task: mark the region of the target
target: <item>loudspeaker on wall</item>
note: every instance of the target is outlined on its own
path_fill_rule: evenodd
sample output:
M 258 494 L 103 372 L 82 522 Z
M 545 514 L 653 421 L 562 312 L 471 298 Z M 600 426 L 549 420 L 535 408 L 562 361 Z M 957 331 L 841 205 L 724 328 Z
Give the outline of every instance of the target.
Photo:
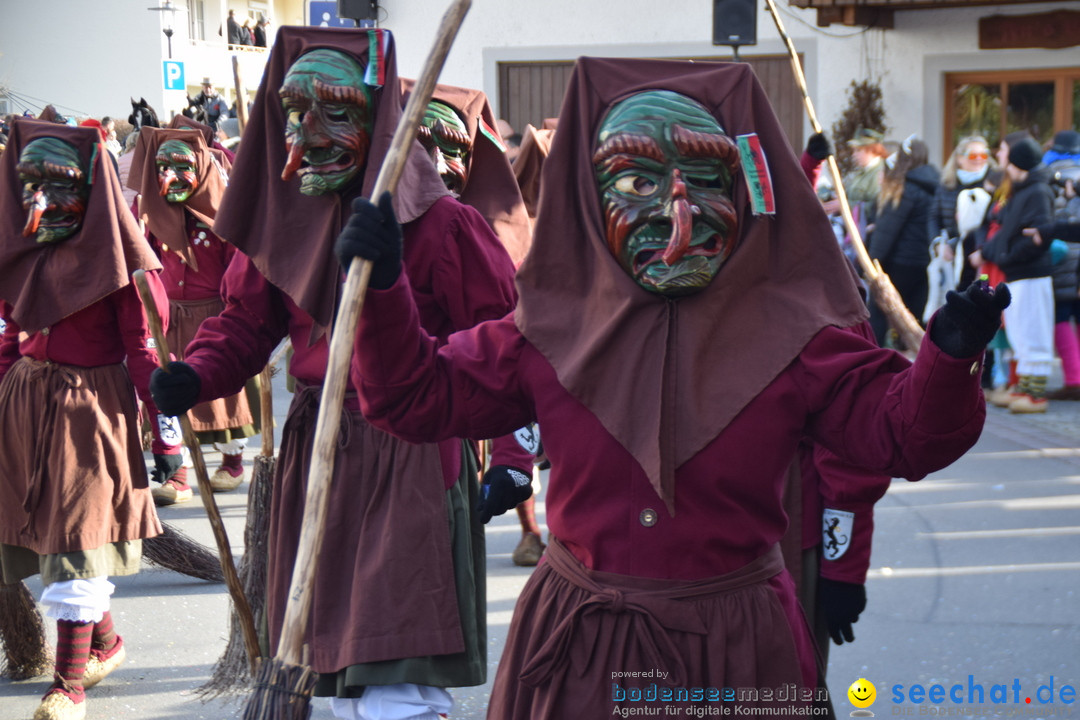
M 714 0 L 713 7 L 713 44 L 737 46 L 756 45 L 757 0 Z

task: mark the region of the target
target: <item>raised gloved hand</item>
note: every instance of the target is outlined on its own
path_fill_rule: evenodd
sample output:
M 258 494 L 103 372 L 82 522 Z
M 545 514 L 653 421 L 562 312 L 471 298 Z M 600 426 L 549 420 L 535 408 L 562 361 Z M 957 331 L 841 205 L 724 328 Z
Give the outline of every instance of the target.
M 353 202 L 353 212 L 336 241 L 334 249 L 342 268 L 349 269 L 354 256 L 373 262 L 369 285 L 372 289 L 386 289 L 392 286 L 400 275 L 402 264 L 402 233 L 394 212 L 390 192 L 384 192 L 377 207 L 364 197 L 358 197 Z
M 183 463 L 183 458 L 181 454 L 178 453 L 174 454 L 153 454 L 155 464 L 154 469 L 151 474 L 151 479 L 157 483 L 163 483 L 174 475 Z
M 174 361 L 167 364 L 168 372 L 159 368 L 154 370 L 150 378 L 149 389 L 155 404 L 160 412 L 165 415 L 181 415 L 196 404 L 201 390 L 201 380 L 193 368 L 186 363 Z
M 502 514 L 528 499 L 532 494 L 532 478 L 530 473 L 504 465 L 498 465 L 490 468 L 485 474 L 481 487 L 481 494 L 476 509 L 482 522 L 486 525 L 493 516 Z
M 992 289 L 985 280 L 979 279 L 962 292 L 949 291 L 946 296 L 946 303 L 933 318 L 930 329 L 930 339 L 945 353 L 955 358 L 968 358 L 983 351 L 1001 325 L 1001 313 L 1010 304 L 1011 294 L 1006 284 L 1002 283 Z
M 824 160 L 833 153 L 831 145 L 824 133 L 819 132 L 811 135 L 808 140 L 806 147 L 806 152 L 814 159 L 820 161 Z
M 866 606 L 866 594 L 864 585 L 837 581 L 822 577 L 819 582 L 817 599 L 825 615 L 829 633 L 835 643 L 841 645 L 846 641 L 850 643 L 854 641 L 853 625 Z

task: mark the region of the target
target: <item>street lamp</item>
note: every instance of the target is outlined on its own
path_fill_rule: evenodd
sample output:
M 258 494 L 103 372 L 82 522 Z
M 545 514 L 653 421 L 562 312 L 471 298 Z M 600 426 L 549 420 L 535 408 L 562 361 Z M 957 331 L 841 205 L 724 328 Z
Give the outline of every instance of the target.
M 161 12 L 161 20 L 164 34 L 167 38 L 168 44 L 168 58 L 172 59 L 171 39 L 174 32 L 173 25 L 177 9 L 173 4 L 172 0 L 162 0 L 161 6 L 147 8 L 147 10 Z

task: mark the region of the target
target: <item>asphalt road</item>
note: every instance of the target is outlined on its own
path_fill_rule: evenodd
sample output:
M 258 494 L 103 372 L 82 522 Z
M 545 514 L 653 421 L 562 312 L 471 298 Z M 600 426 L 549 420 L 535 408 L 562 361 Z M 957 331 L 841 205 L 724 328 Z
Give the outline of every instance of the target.
M 874 684 L 878 698 L 870 709 L 877 716 L 1080 718 L 1079 703 L 1067 704 L 1069 688 L 1080 689 L 1080 403 L 1055 403 L 1046 417 L 1018 417 L 993 407 L 978 445 L 957 463 L 917 484 L 896 481 L 877 509 L 868 608 L 855 628 L 856 642 L 832 649 L 828 671 L 839 718 L 855 710 L 845 695 L 849 684 L 862 677 Z M 139 575 L 115 579 L 114 618 L 130 649 L 126 664 L 89 693 L 87 720 L 123 718 L 183 719 L 240 717 L 244 700 L 202 702 L 192 691 L 206 681 L 225 644 L 229 606 L 224 585 L 202 582 L 146 565 Z M 494 519 L 488 529 L 490 677 L 494 675 L 516 597 L 531 570 L 515 567 L 509 557 L 520 535 L 515 514 Z M 0 720 L 29 720 L 49 679 L 18 682 L 0 679 Z M 200 501 L 161 509 L 162 518 L 210 547 L 214 541 Z M 237 492 L 216 495 L 236 554 L 241 553 L 247 482 Z M 453 691 L 458 704 L 451 716 L 455 720 L 483 719 L 489 686 Z M 280 387 L 275 388 L 275 414 L 281 419 L 290 396 Z M 332 718 L 325 700 L 314 700 L 314 720 Z M 247 455 L 255 456 L 260 439 L 253 438 Z M 1004 686 L 1007 702 L 992 702 L 1003 693 L 994 686 Z M 39 595 L 37 578 L 27 584 Z M 543 523 L 542 493 L 537 515 Z M 1052 689 L 1054 702 L 1043 704 Z M 218 456 L 208 453 L 211 468 Z

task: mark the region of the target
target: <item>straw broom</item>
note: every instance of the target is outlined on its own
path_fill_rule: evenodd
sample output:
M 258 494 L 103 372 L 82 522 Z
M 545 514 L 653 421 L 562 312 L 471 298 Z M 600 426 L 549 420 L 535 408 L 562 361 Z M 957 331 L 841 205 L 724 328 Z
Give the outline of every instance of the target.
M 251 484 L 248 493 L 247 522 L 245 528 L 245 551 L 238 565 L 238 573 L 257 628 L 263 625 L 266 605 L 267 559 L 272 488 L 276 465 L 274 454 L 273 417 L 271 384 L 278 360 L 288 348 L 287 342 L 260 374 L 262 452 L 255 458 Z M 248 687 L 252 680 L 243 643 L 242 630 L 238 615 L 234 611 L 230 618 L 230 636 L 225 650 L 213 668 L 210 679 L 195 692 L 206 700 L 228 693 L 240 692 Z
M 828 164 L 840 205 L 843 219 L 860 265 L 873 293 L 875 300 L 904 341 L 908 349 L 917 350 L 921 343 L 924 331 L 904 303 L 895 287 L 878 262 L 870 257 L 866 250 L 860 233 L 852 215 L 850 206 L 835 157 L 829 154 Z M 773 0 L 765 0 L 780 35 L 787 47 L 796 81 L 801 92 L 808 118 L 815 133 L 822 132 L 812 101 L 808 93 L 805 77 L 795 47 L 783 24 Z
M 25 680 L 51 672 L 53 665 L 53 657 L 46 640 L 45 627 L 34 597 L 25 583 L 18 581 L 12 584 L 0 583 L 0 641 L 3 645 L 4 653 L 0 660 L 0 676 L 15 680 Z
M 254 667 L 259 657 L 259 647 L 253 619 L 237 575 L 227 534 L 211 488 L 198 437 L 193 430 L 188 416 L 185 412 L 179 418 L 185 441 L 192 458 L 202 501 L 212 526 L 226 585 L 243 623 L 244 634 L 250 665 Z M 140 295 L 157 348 L 159 364 L 166 373 L 169 360 L 169 347 L 157 312 L 157 308 L 146 279 L 144 270 L 140 269 L 133 272 L 133 279 Z
M 347 382 L 352 346 L 371 270 L 371 262 L 354 257 L 349 268 L 331 338 L 326 378 L 318 412 L 302 527 L 278 648 L 274 657 L 259 666 L 255 688 L 242 716 L 244 720 L 299 720 L 308 718 L 316 675 L 306 664 L 303 642 L 311 609 L 314 570 L 321 546 L 339 426 Z M 435 42 L 401 117 L 370 196 L 377 201 L 383 193 L 395 191 L 424 112 L 455 36 L 471 4 L 471 0 L 456 0 L 443 17 Z
M 162 521 L 163 531 L 161 535 L 143 540 L 143 558 L 151 564 L 202 580 L 213 582 L 224 582 L 224 576 L 219 559 L 214 553 L 182 532 Z

